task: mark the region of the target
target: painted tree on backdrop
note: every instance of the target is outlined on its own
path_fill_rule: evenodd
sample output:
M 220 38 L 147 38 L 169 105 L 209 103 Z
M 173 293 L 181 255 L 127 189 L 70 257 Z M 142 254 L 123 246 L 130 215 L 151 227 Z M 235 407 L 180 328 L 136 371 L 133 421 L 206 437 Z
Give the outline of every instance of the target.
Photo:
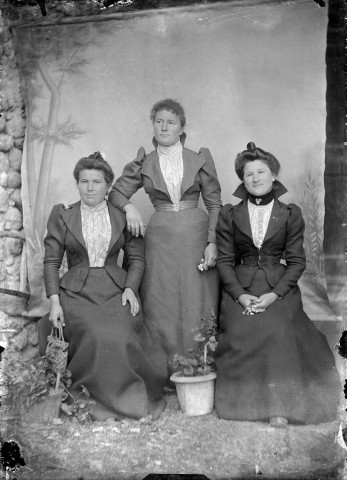
M 80 129 L 69 114 L 61 121 L 60 105 L 63 85 L 69 77 L 82 75 L 89 61 L 82 55 L 90 45 L 98 45 L 102 40 L 103 36 L 109 31 L 109 27 L 102 24 L 85 23 L 77 25 L 63 25 L 48 27 L 21 28 L 16 30 L 15 38 L 20 60 L 20 67 L 23 76 L 27 111 L 27 179 L 31 218 L 30 226 L 26 228 L 27 250 L 29 268 L 28 277 L 31 294 L 31 299 L 29 303 L 29 311 L 31 315 L 40 315 L 47 310 L 43 281 L 43 241 L 48 213 L 48 195 L 50 187 L 50 179 L 55 147 L 59 144 L 69 146 L 74 141 L 87 132 Z M 49 106 L 47 118 L 36 118 L 37 103 L 47 91 L 49 96 Z M 38 175 L 36 169 L 37 151 L 42 151 Z M 47 88 L 43 94 L 42 84 Z

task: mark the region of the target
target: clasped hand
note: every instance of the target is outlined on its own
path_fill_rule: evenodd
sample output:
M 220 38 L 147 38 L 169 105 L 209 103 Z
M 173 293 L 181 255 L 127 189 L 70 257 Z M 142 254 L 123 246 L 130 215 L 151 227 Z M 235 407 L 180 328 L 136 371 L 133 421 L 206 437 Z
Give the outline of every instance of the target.
M 240 295 L 237 300 L 245 310 L 251 305 L 253 305 L 252 311 L 255 313 L 259 313 L 263 312 L 276 301 L 280 297 L 276 293 L 272 292 L 264 294 L 259 297 L 253 295 L 245 294 Z

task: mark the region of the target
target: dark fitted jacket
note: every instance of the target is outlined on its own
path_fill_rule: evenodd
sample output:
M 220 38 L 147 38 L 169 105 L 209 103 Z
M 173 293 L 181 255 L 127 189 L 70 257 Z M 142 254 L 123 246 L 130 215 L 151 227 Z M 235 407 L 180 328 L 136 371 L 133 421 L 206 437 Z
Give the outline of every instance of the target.
M 216 242 L 215 232 L 215 228 L 221 207 L 221 194 L 220 187 L 213 159 L 209 150 L 205 148 L 201 148 L 198 154 L 186 148 L 183 148 L 183 178 L 181 188 L 181 201 L 199 201 L 200 192 L 209 215 L 208 234 L 208 242 Z M 145 191 L 148 195 L 154 207 L 163 204 L 172 203 L 164 178 L 161 172 L 158 155 L 156 150 L 147 155 L 143 147 L 141 147 L 138 152 L 136 159 L 126 165 L 123 171 L 122 176 L 117 179 L 109 195 L 109 201 L 120 208 L 129 203 L 130 197 L 139 189 L 143 187 Z
M 47 224 L 47 234 L 44 241 L 45 250 L 44 265 L 44 278 L 47 296 L 58 294 L 60 286 L 77 293 L 82 289 L 89 271 L 89 259 L 82 232 L 80 201 L 66 208 L 61 204 L 54 206 Z M 130 288 L 137 294 L 144 270 L 144 243 L 142 238 L 133 236 L 127 231 L 126 226 L 125 214 L 108 202 L 108 206 L 112 230 L 110 243 L 104 267 L 107 272 L 119 288 Z M 128 264 L 128 271 L 123 270 L 117 263 L 119 252 L 123 247 L 126 252 Z M 67 255 L 68 270 L 59 281 L 59 270 L 65 250 Z
M 305 255 L 303 247 L 304 233 L 304 222 L 299 207 L 294 204 L 287 205 L 279 201 L 278 197 L 287 191 L 285 187 L 278 180 L 274 184 L 275 190 L 275 198 L 267 231 L 261 249 L 256 248 L 253 242 L 247 202 L 247 191 L 242 183 L 233 195 L 243 198 L 242 202 L 234 207 L 229 204 L 225 205 L 221 211 L 216 229 L 218 252 L 217 264 L 223 285 L 224 290 L 236 300 L 242 294 L 247 293 L 245 289 L 249 287 L 258 268 L 262 268 L 266 274 L 268 282 L 273 289 L 272 291 L 283 297 L 290 289 L 296 285 L 306 266 Z

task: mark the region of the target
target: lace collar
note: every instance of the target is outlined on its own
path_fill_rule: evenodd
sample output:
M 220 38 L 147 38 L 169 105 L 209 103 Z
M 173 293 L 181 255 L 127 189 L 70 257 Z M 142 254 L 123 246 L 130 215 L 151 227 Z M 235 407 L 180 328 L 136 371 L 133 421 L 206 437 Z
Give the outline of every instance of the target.
M 87 205 L 82 199 L 81 202 L 81 208 L 89 212 L 94 213 L 103 211 L 107 206 L 106 200 L 104 200 L 100 203 L 98 205 L 92 206 Z

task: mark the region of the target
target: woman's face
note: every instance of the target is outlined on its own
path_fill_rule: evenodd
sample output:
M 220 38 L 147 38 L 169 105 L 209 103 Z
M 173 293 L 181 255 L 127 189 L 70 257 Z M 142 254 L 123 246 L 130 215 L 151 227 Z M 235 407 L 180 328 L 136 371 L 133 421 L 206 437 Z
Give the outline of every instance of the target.
M 95 206 L 101 203 L 104 199 L 109 189 L 109 188 L 105 180 L 104 174 L 101 170 L 93 169 L 86 169 L 81 171 L 79 175 L 79 179 L 77 183 L 78 188 L 81 199 L 89 206 Z
M 267 164 L 261 160 L 255 160 L 247 162 L 244 168 L 244 184 L 248 192 L 256 196 L 262 196 L 272 190 L 272 184 L 276 177 L 271 171 Z
M 165 146 L 169 146 L 174 144 L 178 141 L 183 130 L 180 119 L 175 113 L 165 110 L 163 110 L 156 113 L 153 124 L 154 124 L 154 135 L 156 139 L 159 144 Z

